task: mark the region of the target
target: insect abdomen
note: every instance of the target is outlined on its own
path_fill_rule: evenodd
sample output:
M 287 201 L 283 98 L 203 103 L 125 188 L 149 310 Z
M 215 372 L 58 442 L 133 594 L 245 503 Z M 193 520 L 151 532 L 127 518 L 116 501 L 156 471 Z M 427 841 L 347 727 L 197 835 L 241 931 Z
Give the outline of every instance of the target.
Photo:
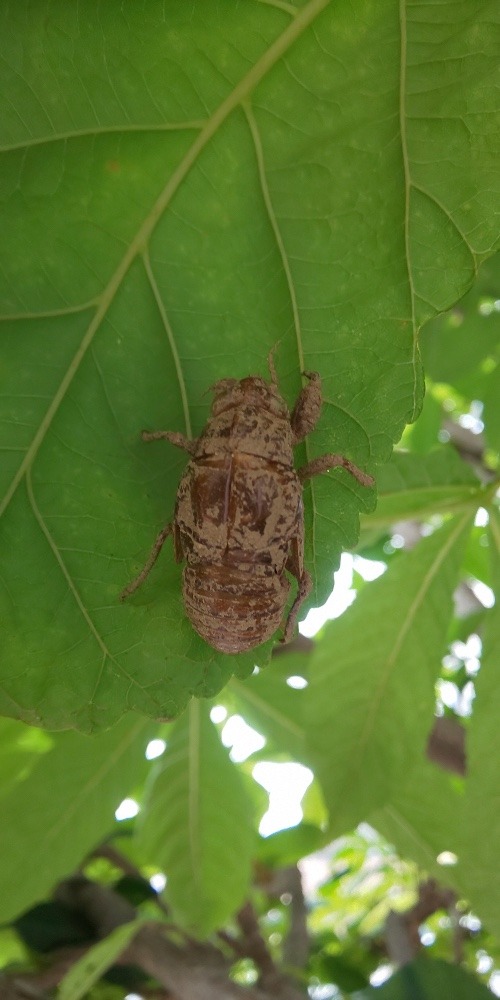
M 187 614 L 194 628 L 213 648 L 225 653 L 239 653 L 264 642 L 273 635 L 279 626 L 290 588 L 285 575 L 279 576 L 271 566 L 242 563 L 238 566 L 202 564 L 185 566 L 183 578 L 184 601 Z

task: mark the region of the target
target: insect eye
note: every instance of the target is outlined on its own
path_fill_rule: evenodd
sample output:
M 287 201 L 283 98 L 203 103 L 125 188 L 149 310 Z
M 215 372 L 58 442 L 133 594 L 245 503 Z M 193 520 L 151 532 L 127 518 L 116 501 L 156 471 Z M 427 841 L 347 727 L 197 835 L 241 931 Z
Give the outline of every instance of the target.
M 258 389 L 267 389 L 268 385 L 264 379 L 259 376 L 250 376 L 241 380 L 240 384 L 243 391 L 249 389 L 253 390 Z
M 227 379 L 222 379 L 210 386 L 203 395 L 205 396 L 210 392 L 214 393 L 215 399 L 234 388 L 238 380 L 231 378 L 225 378 Z

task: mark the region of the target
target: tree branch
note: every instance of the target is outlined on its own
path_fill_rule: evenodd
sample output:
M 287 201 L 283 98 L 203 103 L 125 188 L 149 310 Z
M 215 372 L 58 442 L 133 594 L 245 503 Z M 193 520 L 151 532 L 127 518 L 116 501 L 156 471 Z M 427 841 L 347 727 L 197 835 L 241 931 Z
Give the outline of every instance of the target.
M 390 912 L 386 920 L 385 937 L 388 955 L 391 960 L 400 966 L 407 964 L 413 960 L 421 949 L 421 943 L 419 931 L 420 925 L 430 916 L 438 910 L 448 910 L 455 905 L 456 897 L 454 891 L 441 886 L 432 878 L 420 884 L 418 898 L 414 906 L 403 913 Z
M 428 759 L 442 768 L 458 775 L 465 776 L 466 772 L 465 729 L 457 720 L 450 717 L 444 716 L 436 718 L 427 743 L 426 754 Z
M 165 923 L 151 923 L 142 928 L 114 964 L 136 965 L 159 983 L 173 1000 L 304 1000 L 304 996 L 275 966 L 259 930 L 256 916 L 248 903 L 237 917 L 244 936 L 245 953 L 251 952 L 262 972 L 260 985 L 246 988 L 230 979 L 231 961 L 211 942 L 199 942 L 182 934 L 181 930 L 169 928 Z M 91 881 L 80 873 L 60 883 L 54 896 L 84 915 L 95 929 L 96 937 L 105 938 L 111 931 L 136 917 L 136 909 L 115 891 Z M 74 963 L 87 952 L 88 948 L 70 948 L 53 953 L 51 967 L 21 976 L 5 977 L 6 987 L 11 993 L 0 994 L 13 1000 L 45 1000 L 45 990 L 54 989 Z

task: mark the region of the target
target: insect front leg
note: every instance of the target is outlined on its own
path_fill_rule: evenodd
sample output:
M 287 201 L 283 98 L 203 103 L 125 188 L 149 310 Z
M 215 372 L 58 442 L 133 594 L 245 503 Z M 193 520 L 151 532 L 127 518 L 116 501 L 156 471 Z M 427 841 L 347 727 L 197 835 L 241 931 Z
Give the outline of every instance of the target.
M 296 596 L 289 613 L 284 628 L 282 642 L 286 643 L 291 640 L 297 621 L 301 606 L 309 594 L 312 588 L 312 579 L 309 573 L 304 569 L 303 562 L 303 541 L 302 537 L 297 536 L 292 539 L 290 553 L 285 568 L 296 578 L 298 585 L 298 590 Z
M 335 467 L 340 466 L 344 468 L 360 483 L 365 486 L 374 486 L 375 480 L 371 476 L 361 470 L 347 458 L 339 454 L 326 454 L 311 461 L 301 468 L 297 473 L 301 483 L 314 476 L 328 471 Z
M 136 578 L 128 584 L 120 594 L 120 600 L 122 601 L 135 592 L 148 576 L 155 563 L 166 540 L 172 532 L 173 528 L 173 524 L 169 523 L 160 531 L 154 543 L 146 563 Z M 182 559 L 182 554 L 178 552 L 178 540 L 175 536 L 176 558 L 179 554 Z
M 320 416 L 322 402 L 321 381 L 319 374 L 315 372 L 303 372 L 304 376 L 308 379 L 308 384 L 302 389 L 296 402 L 291 417 L 291 424 L 293 435 L 293 445 L 300 443 L 314 428 Z
M 271 349 L 268 355 L 267 362 L 271 380 L 271 384 L 277 387 L 278 386 L 278 382 L 276 370 L 274 362 L 274 356 L 281 342 L 282 341 L 278 341 Z
M 180 432 L 170 431 L 147 431 L 143 430 L 141 436 L 143 441 L 167 440 L 173 445 L 186 451 L 190 454 L 194 453 L 197 443 L 197 439 L 189 439 Z

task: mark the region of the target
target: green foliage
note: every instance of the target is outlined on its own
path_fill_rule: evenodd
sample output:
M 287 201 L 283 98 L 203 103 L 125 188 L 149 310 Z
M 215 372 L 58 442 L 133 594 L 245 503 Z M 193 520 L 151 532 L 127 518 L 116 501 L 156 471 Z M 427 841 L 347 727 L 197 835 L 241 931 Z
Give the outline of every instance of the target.
M 449 867 L 444 875 L 442 866 L 437 859 L 442 852 L 447 851 L 457 856 L 460 839 L 460 823 L 463 804 L 463 788 L 457 780 L 425 759 L 421 758 L 409 771 L 406 779 L 401 781 L 397 792 L 390 801 L 371 815 L 369 819 L 380 833 L 395 845 L 401 856 L 413 858 L 422 869 L 438 879 L 445 879 L 469 897 L 465 886 L 460 886 L 460 880 L 454 867 Z
M 18 917 L 12 923 L 20 937 L 30 949 L 42 953 L 51 951 L 64 946 L 87 944 L 95 939 L 94 930 L 82 914 L 73 911 L 68 905 L 58 901 L 47 901 L 36 905 Z
M 500 285 L 500 255 L 495 255 L 483 264 L 471 290 L 449 311 L 428 322 L 423 328 L 421 338 L 422 355 L 426 373 L 433 381 L 455 385 L 461 388 L 472 376 L 477 387 L 477 379 L 485 376 L 488 368 L 492 368 L 491 359 L 499 359 L 500 333 L 500 312 L 496 304 Z M 490 362 L 485 371 L 484 362 Z
M 145 793 L 144 814 L 138 833 L 138 848 L 145 861 L 169 873 L 167 896 L 176 918 L 183 924 L 203 935 L 222 925 L 244 901 L 250 880 L 251 859 L 255 851 L 256 831 L 254 826 L 252 804 L 247 794 L 243 777 L 231 763 L 212 722 L 205 704 L 194 701 L 171 729 L 167 750 L 156 766 Z
M 322 641 L 311 659 L 307 711 L 309 741 L 330 813 L 332 832 L 340 833 L 360 821 L 373 809 L 391 799 L 408 772 L 423 753 L 435 700 L 434 690 L 440 657 L 445 653 L 446 634 L 464 546 L 470 526 L 470 513 L 452 520 L 392 564 L 385 574 L 361 592 L 354 605 L 325 629 Z
M 376 989 L 370 988 L 354 995 L 354 1000 L 442 1000 L 446 997 L 453 997 L 453 1000 L 488 1000 L 493 994 L 479 983 L 465 970 L 442 961 L 423 958 L 406 966 L 381 987 Z
M 150 722 L 128 715 L 113 729 L 92 739 L 77 733 L 54 734 L 45 738 L 46 746 L 42 753 L 38 747 L 32 750 L 25 746 L 25 728 L 3 719 L 1 738 L 18 745 L 10 758 L 12 781 L 2 793 L 0 801 L 4 821 L 0 826 L 0 855 L 6 862 L 0 869 L 0 919 L 4 921 L 13 918 L 33 901 L 49 893 L 55 882 L 73 870 L 97 842 L 107 836 L 113 825 L 113 812 L 123 797 L 145 778 L 147 767 L 144 750 L 154 728 Z
M 80 1000 L 87 995 L 91 988 L 112 965 L 115 960 L 124 950 L 141 928 L 143 921 L 140 917 L 117 928 L 102 941 L 92 946 L 80 960 L 74 964 L 61 982 L 58 996 L 60 1000 Z
M 207 416 L 206 388 L 222 376 L 264 372 L 266 354 L 279 341 L 277 361 L 283 392 L 292 402 L 304 368 L 320 369 L 326 394 L 321 424 L 310 443 L 311 455 L 336 448 L 369 468 L 389 457 L 392 443 L 421 405 L 422 375 L 415 342 L 419 324 L 463 295 L 497 238 L 495 126 L 488 99 L 497 56 L 490 30 L 496 4 L 484 1 L 403 7 L 362 1 L 354 18 L 348 1 L 312 0 L 299 6 L 223 0 L 211 14 L 204 0 L 161 2 L 123 14 L 121 3 L 87 0 L 82 15 L 68 3 L 25 0 L 14 11 L 4 5 L 0 30 L 3 48 L 1 181 L 3 246 L 0 252 L 2 344 L 2 615 L 3 637 L 1 711 L 33 724 L 90 731 L 112 724 L 130 708 L 158 718 L 178 714 L 192 695 L 212 696 L 235 671 L 248 673 L 256 658 L 263 664 L 269 650 L 236 659 L 214 654 L 194 633 L 181 611 L 180 574 L 169 547 L 144 589 L 122 608 L 116 597 L 144 560 L 159 525 L 171 517 L 182 461 L 170 446 L 142 444 L 138 433 L 144 425 L 199 432 Z M 314 573 L 316 603 L 324 599 L 342 547 L 356 544 L 358 510 L 371 510 L 374 496 L 337 471 L 306 489 L 307 559 Z M 29 572 L 18 571 L 29 552 Z M 441 59 L 433 59 L 438 36 Z
M 424 456 L 403 451 L 394 451 L 390 461 L 381 467 L 378 480 L 378 498 L 377 509 L 372 515 L 364 516 L 361 523 L 369 532 L 387 530 L 397 521 L 414 518 L 425 518 L 444 512 L 448 513 L 462 509 L 471 509 L 471 502 L 476 496 L 478 505 L 482 499 L 477 478 L 469 465 L 464 462 L 453 449 L 443 447 L 434 449 Z M 359 544 L 363 545 L 363 533 Z
M 261 839 L 258 848 L 259 860 L 270 867 L 275 868 L 296 864 L 302 858 L 322 848 L 326 839 L 324 834 L 318 826 L 306 823 L 301 823 L 296 826 L 284 829 Z
M 271 669 L 261 671 L 244 682 L 233 680 L 228 688 L 235 697 L 233 704 L 249 724 L 259 731 L 266 739 L 266 760 L 270 753 L 287 754 L 293 759 L 306 762 L 307 758 L 303 714 L 303 690 L 290 687 L 288 681 L 290 676 L 301 676 L 308 671 L 308 656 L 287 656 L 274 661 Z
M 234 914 L 251 897 L 272 956 L 293 966 L 285 947 L 296 901 L 280 888 L 283 871 L 318 849 L 324 884 L 307 889 L 310 958 L 301 971 L 310 985 L 333 986 L 359 1000 L 491 996 L 478 977 L 452 964 L 450 928 L 435 922 L 436 951 L 403 968 L 376 990 L 368 983 L 385 960 L 385 922 L 390 906 L 403 910 L 413 905 L 420 876 L 454 887 L 463 910 L 471 907 L 483 923 L 463 959 L 475 974 L 479 950 L 500 967 L 500 828 L 497 805 L 500 617 L 477 581 L 499 593 L 500 303 L 498 97 L 498 5 L 492 0 L 405 1 L 288 0 L 152 0 L 147 4 L 23 0 L 0 9 L 0 555 L 0 920 L 0 967 L 35 972 L 61 943 L 82 944 L 79 914 L 63 919 L 50 893 L 103 842 L 122 853 L 130 889 L 160 872 L 166 876 L 165 904 L 150 892 L 133 895 L 138 919 L 106 938 L 71 971 L 60 996 L 118 997 L 102 978 L 146 916 L 200 934 L 235 933 Z M 271 644 L 232 658 L 209 649 L 186 621 L 171 541 L 144 586 L 123 606 L 117 595 L 143 564 L 158 529 L 171 518 L 184 458 L 167 443 L 142 444 L 143 426 L 199 434 L 209 411 L 208 387 L 221 377 L 267 372 L 266 357 L 273 346 L 280 385 L 291 406 L 309 369 L 321 372 L 325 400 L 318 428 L 297 452 L 297 463 L 334 449 L 376 475 L 378 498 L 342 470 L 317 478 L 305 488 L 306 564 L 315 581 L 310 605 L 325 601 L 343 548 L 386 562 L 385 574 L 370 584 L 354 574 L 355 603 L 316 637 L 313 650 L 270 658 Z M 301 763 L 314 771 L 298 826 L 259 837 L 263 794 L 251 771 L 262 760 Z M 443 678 L 476 695 L 465 719 L 467 773 L 451 775 L 425 758 L 427 740 L 437 712 L 460 713 L 436 698 Z M 241 765 L 232 761 L 209 714 L 215 702 L 262 733 L 266 746 Z M 134 795 L 141 812 L 126 827 L 113 819 L 122 798 Z M 479 668 L 458 645 L 477 632 L 484 647 Z M 146 761 L 145 746 L 158 735 L 167 745 L 155 764 Z M 400 549 L 402 524 L 411 525 L 417 545 Z M 471 615 L 465 616 L 453 597 L 467 590 Z M 255 972 L 243 959 L 238 976 L 246 984 Z
M 468 746 L 468 768 L 467 789 L 460 831 L 458 851 L 468 898 L 481 915 L 493 934 L 500 936 L 500 917 L 496 903 L 500 893 L 500 879 L 496 861 L 500 847 L 500 818 L 498 814 L 496 764 L 500 754 L 500 739 L 498 727 L 498 651 L 500 647 L 500 604 L 498 600 L 484 627 L 482 667 L 476 682 L 476 701 L 474 707 L 474 724 L 471 728 Z M 491 515 L 490 528 L 493 583 L 496 595 L 500 594 L 500 519 L 497 511 Z

